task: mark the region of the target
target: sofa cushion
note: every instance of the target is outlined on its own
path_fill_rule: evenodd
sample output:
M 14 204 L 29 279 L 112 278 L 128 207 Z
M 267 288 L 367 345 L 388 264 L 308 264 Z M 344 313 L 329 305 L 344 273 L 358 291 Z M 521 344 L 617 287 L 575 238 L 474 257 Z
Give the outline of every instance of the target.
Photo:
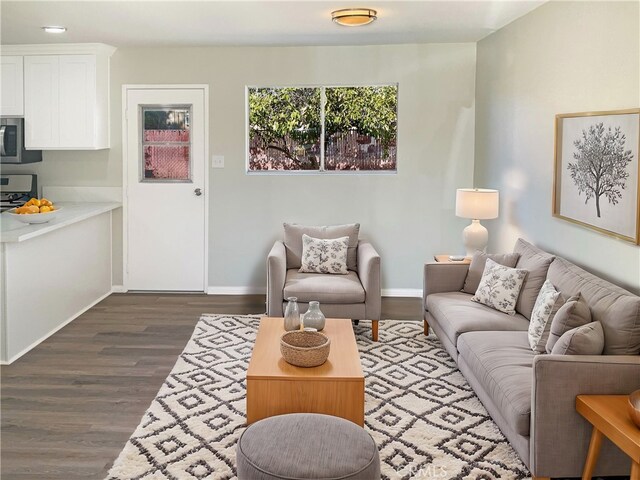
M 471 301 L 471 295 L 461 292 L 448 292 L 428 295 L 426 303 L 427 309 L 454 346 L 457 344 L 457 340 L 460 334 L 473 331 L 509 330 L 524 331 L 526 336 L 529 322 L 521 315 L 517 314 L 512 316 Z
M 311 273 L 303 273 L 299 272 L 295 269 L 288 269 L 286 276 L 284 290 L 284 298 L 293 297 L 297 297 L 299 302 L 319 301 L 322 309 L 322 303 L 342 304 L 363 303 L 365 300 L 365 292 L 361 283 L 356 273 L 350 270 L 347 275 L 330 275 Z
M 332 226 L 306 226 L 295 224 L 284 223 L 284 241 L 286 252 L 286 261 L 288 269 L 301 268 L 302 246 L 302 235 L 307 234 L 308 236 L 320 239 L 331 239 L 349 236 L 349 245 L 347 255 L 347 266 L 349 270 L 357 270 L 357 248 L 360 225 L 358 223 Z
M 569 298 L 565 304 L 561 307 L 551 321 L 549 336 L 546 345 L 546 353 L 551 353 L 555 344 L 564 333 L 575 328 L 591 322 L 592 318 L 590 310 L 585 300 L 580 294 Z
M 475 294 L 477 290 L 484 271 L 487 259 L 491 259 L 497 263 L 512 268 L 515 266 L 519 257 L 518 253 L 496 254 L 487 254 L 483 252 L 476 251 L 473 255 L 468 271 L 463 288 L 464 292 L 472 294 Z
M 528 272 L 525 270 L 506 267 L 497 263 L 491 259 L 487 259 L 485 268 L 480 283 L 472 301 L 478 302 L 508 314 L 515 315 L 515 306 L 524 280 Z
M 635 355 L 640 354 L 640 297 L 586 271 L 562 258 L 556 258 L 549 269 L 548 277 L 558 289 L 566 296 L 581 294 L 590 308 L 593 320 L 601 322 L 605 339 L 604 354 L 621 355 Z
M 535 354 L 531 349 L 528 342 L 527 332 L 503 332 L 469 332 L 460 336 L 458 342 L 458 349 L 461 356 L 477 380 L 482 386 L 509 425 L 513 427 L 518 434 L 528 437 L 530 430 L 531 402 L 532 392 L 532 367 Z
M 516 268 L 529 271 L 525 279 L 516 304 L 516 311 L 530 320 L 532 311 L 540 290 L 546 279 L 549 266 L 555 257 L 552 255 L 538 248 L 522 239 L 518 239 L 514 248 L 514 252 L 520 255 L 516 264 Z
M 600 355 L 604 347 L 604 335 L 601 323 L 596 321 L 575 328 L 564 333 L 553 347 L 552 354 L 565 355 Z

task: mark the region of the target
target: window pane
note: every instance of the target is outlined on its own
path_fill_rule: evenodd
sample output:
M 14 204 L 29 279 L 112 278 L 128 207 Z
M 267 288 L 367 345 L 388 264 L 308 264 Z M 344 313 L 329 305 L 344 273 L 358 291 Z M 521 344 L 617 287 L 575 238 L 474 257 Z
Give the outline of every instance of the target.
M 325 169 L 330 170 L 396 170 L 397 130 L 397 86 L 378 86 L 376 87 L 348 87 L 326 88 L 325 121 Z
M 268 170 L 318 170 L 320 166 L 321 123 L 320 118 L 320 88 L 292 88 L 249 88 L 249 171 Z
M 187 182 L 191 180 L 190 155 L 190 106 L 144 106 L 141 111 L 142 115 L 142 149 L 141 181 L 145 182 L 154 181 L 178 181 Z
M 145 164 L 144 171 L 144 179 L 169 180 L 174 180 L 190 181 L 189 165 L 190 155 L 190 146 L 154 145 L 146 145 L 144 148 L 144 160 Z

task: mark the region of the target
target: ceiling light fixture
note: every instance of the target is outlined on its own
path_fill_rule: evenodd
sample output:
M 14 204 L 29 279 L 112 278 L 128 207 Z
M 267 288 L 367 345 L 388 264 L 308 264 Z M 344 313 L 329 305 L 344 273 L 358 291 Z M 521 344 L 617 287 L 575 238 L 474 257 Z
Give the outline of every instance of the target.
M 66 32 L 67 28 L 63 26 L 43 26 L 42 28 L 45 32 L 50 33 L 62 33 Z
M 332 20 L 339 25 L 348 26 L 361 26 L 369 24 L 378 18 L 376 10 L 365 8 L 349 8 L 333 11 L 332 14 Z

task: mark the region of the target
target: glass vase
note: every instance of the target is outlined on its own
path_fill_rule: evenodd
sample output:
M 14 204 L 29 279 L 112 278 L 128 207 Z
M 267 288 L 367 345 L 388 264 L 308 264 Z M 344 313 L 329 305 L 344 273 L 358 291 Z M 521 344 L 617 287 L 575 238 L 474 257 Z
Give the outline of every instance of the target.
M 324 329 L 326 320 L 324 315 L 320 310 L 318 301 L 310 301 L 308 310 L 303 316 L 303 326 L 306 328 L 313 328 L 319 331 Z
M 297 297 L 287 297 L 288 302 L 285 310 L 284 323 L 284 327 L 286 331 L 299 330 L 301 324 L 300 319 L 300 315 L 298 306 L 297 301 Z

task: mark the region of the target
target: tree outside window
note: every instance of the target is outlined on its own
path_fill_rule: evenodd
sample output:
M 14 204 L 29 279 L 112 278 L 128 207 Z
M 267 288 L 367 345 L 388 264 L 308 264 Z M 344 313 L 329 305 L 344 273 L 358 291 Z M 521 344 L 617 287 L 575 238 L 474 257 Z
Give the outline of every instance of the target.
M 397 125 L 397 85 L 350 87 L 310 87 L 248 88 L 249 114 L 249 171 L 396 171 Z

